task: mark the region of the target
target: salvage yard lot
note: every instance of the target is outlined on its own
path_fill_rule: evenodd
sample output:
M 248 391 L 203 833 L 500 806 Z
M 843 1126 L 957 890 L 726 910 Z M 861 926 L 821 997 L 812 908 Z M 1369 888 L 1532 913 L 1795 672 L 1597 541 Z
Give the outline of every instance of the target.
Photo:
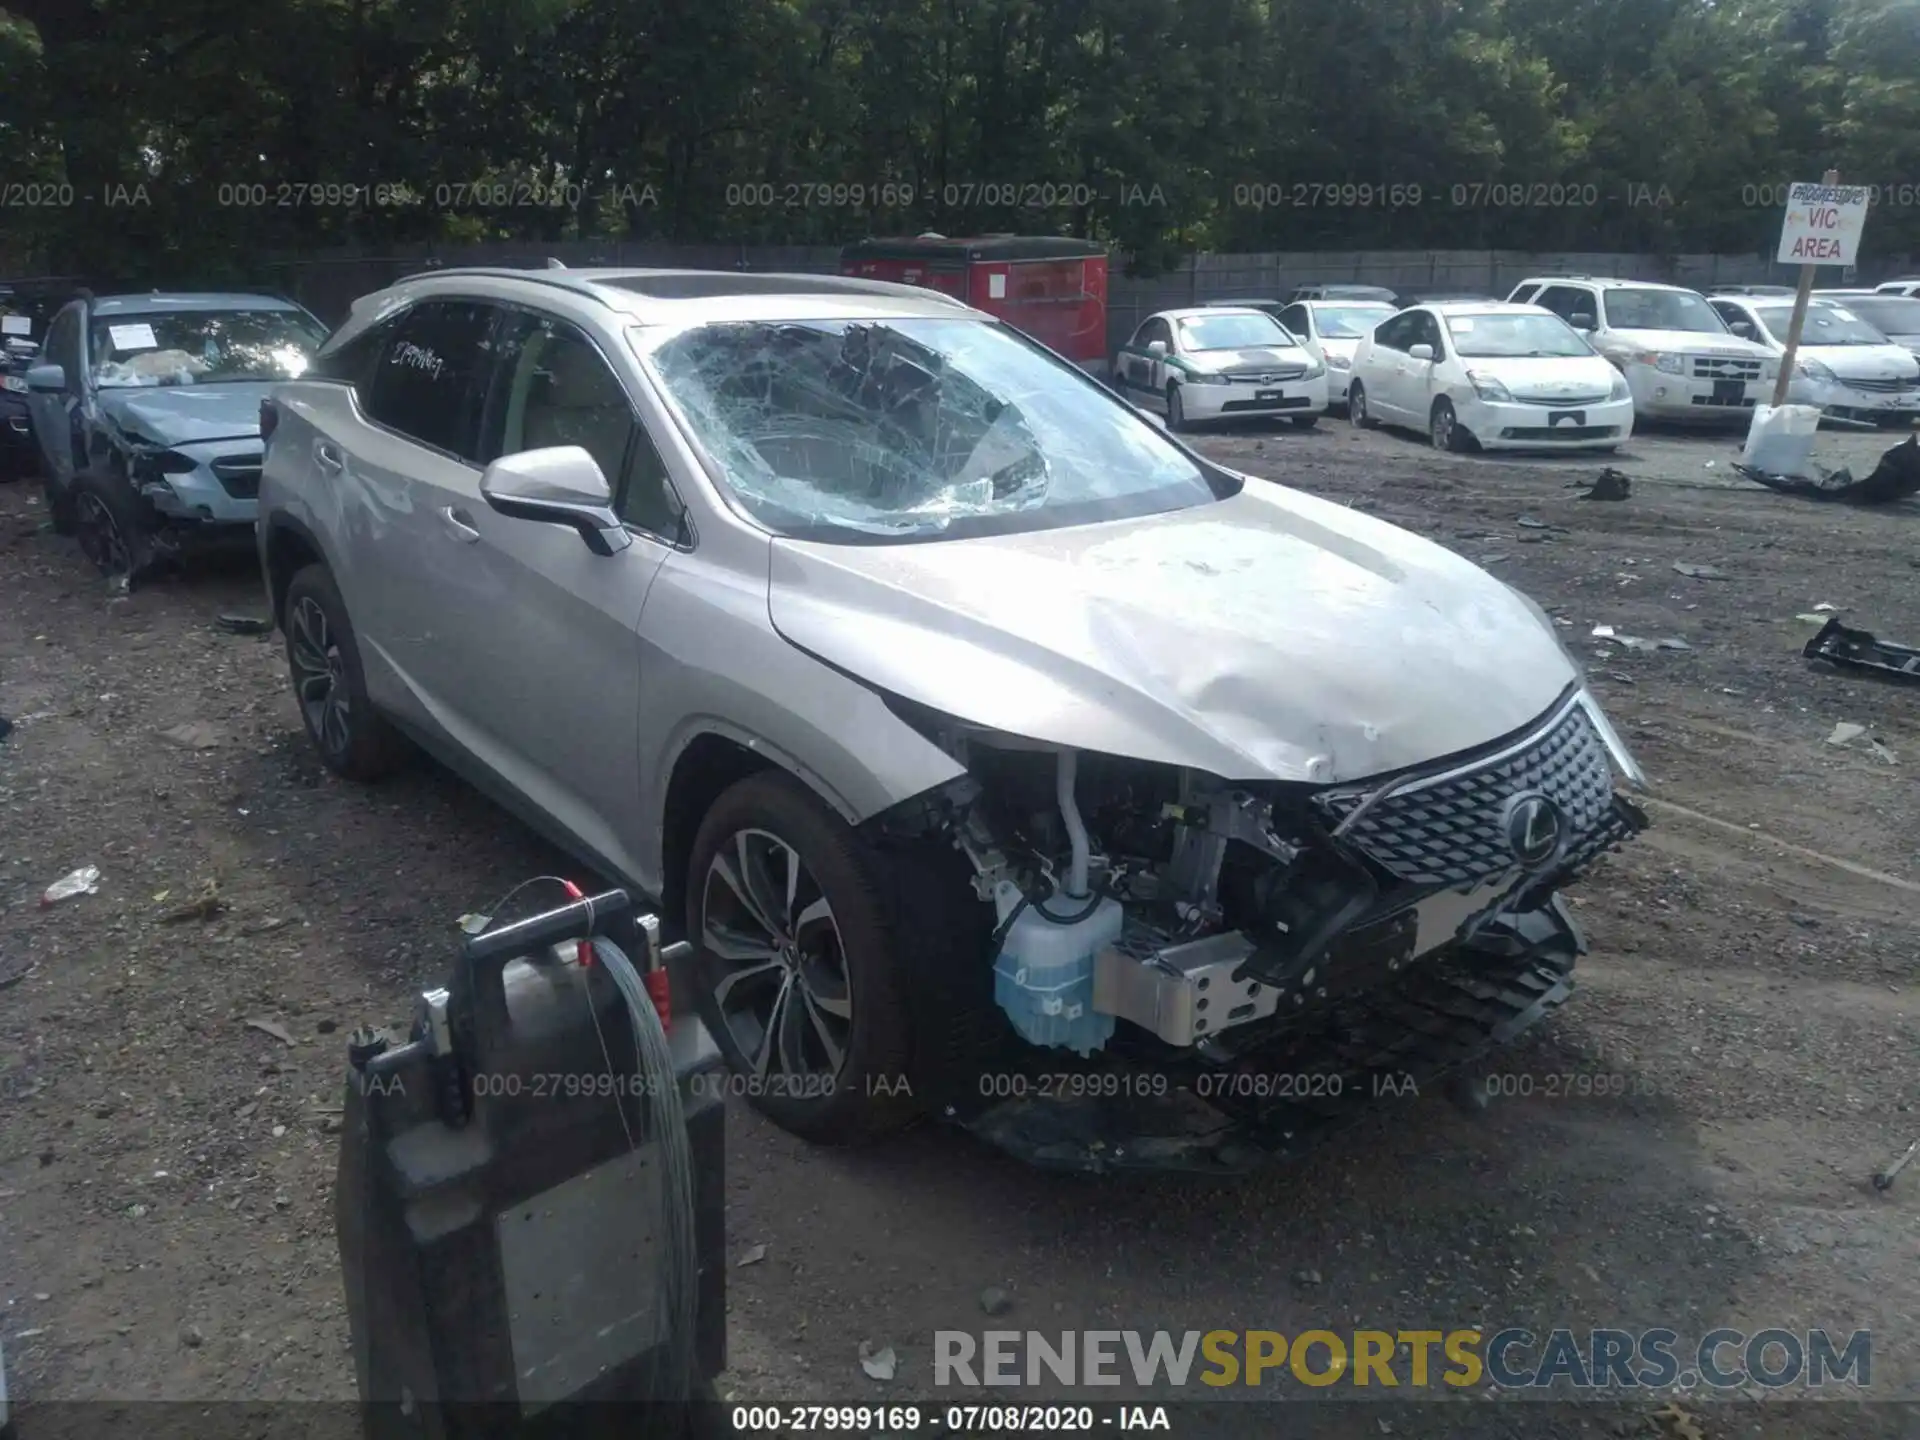
M 1822 603 L 1890 639 L 1920 642 L 1920 503 L 1878 512 L 1825 508 L 1739 483 L 1736 439 L 1642 435 L 1614 462 L 1635 479 L 1625 502 L 1576 499 L 1602 462 L 1439 456 L 1411 438 L 1330 423 L 1313 433 L 1244 430 L 1195 442 L 1226 462 L 1374 512 L 1480 560 L 1549 608 L 1654 782 L 1653 830 L 1575 892 L 1594 946 L 1574 1000 L 1495 1077 L 1520 1094 L 1469 1117 L 1434 1095 L 1383 1101 L 1378 1115 L 1299 1166 L 1235 1182 L 1039 1175 L 931 1126 L 867 1154 L 815 1152 L 738 1108 L 730 1117 L 730 1248 L 765 1256 L 731 1271 L 732 1392 L 752 1401 L 930 1396 L 934 1329 L 1585 1327 L 1872 1329 L 1874 1393 L 1920 1397 L 1920 1170 L 1879 1196 L 1867 1179 L 1920 1132 L 1920 795 L 1920 692 L 1808 668 L 1797 654 Z M 337 783 L 312 758 L 289 698 L 279 640 L 222 633 L 217 616 L 259 607 L 257 576 L 228 565 L 112 600 L 70 543 L 42 531 L 37 486 L 0 486 L 0 712 L 17 723 L 0 756 L 0 1319 L 16 1398 L 349 1398 L 354 1390 L 329 1206 L 345 1034 L 358 1023 L 398 1021 L 451 960 L 456 918 L 562 860 L 487 802 L 425 763 L 374 791 Z M 1344 1407 L 1302 1406 L 1301 1433 L 1505 1436 L 1640 1432 L 1663 1395 L 1625 1410 L 1632 1429 L 1500 1404 L 1401 1408 L 1386 1431 Z M 1757 1398 L 1693 1406 L 1710 1436 L 1903 1435 L 1912 1413 Z M 1821 458 L 1865 472 L 1894 436 L 1822 436 Z M 104 872 L 100 891 L 43 911 L 35 902 L 50 880 L 88 863 Z M 859 1342 L 895 1347 L 899 1377 L 882 1385 L 860 1373 Z M 162 921 L 212 880 L 227 907 L 212 920 Z M 1596 624 L 1690 648 L 1627 651 L 1590 636 Z M 1012 1295 L 1006 1319 L 980 1314 L 984 1287 Z M 1849 746 L 1826 743 L 1838 722 L 1866 727 Z

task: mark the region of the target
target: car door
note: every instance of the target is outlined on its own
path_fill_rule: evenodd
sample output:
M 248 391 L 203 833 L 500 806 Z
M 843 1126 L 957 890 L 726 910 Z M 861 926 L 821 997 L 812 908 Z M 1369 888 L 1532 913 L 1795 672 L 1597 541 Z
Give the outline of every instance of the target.
M 1711 300 L 1710 304 L 1733 333 L 1741 338 L 1772 347 L 1767 332 L 1760 324 L 1757 316 L 1747 305 L 1729 300 Z
M 316 428 L 309 457 L 317 487 L 339 493 L 338 539 L 349 576 L 342 584 L 360 645 L 390 670 L 403 694 L 395 698 L 405 713 L 458 744 L 465 744 L 474 678 L 450 658 L 446 641 L 464 623 L 453 598 L 466 574 L 465 548 L 450 510 L 470 511 L 478 502 L 479 414 L 499 309 L 485 300 L 433 297 L 417 303 L 384 328 L 348 419 Z
M 1408 414 L 1424 425 L 1428 421 L 1435 396 L 1439 393 L 1442 368 L 1447 356 L 1446 343 L 1438 317 L 1427 311 L 1414 311 L 1411 316 L 1414 322 L 1411 344 L 1425 344 L 1431 347 L 1432 357 L 1424 361 L 1408 354 L 1404 395 L 1404 404 Z
M 612 555 L 596 554 L 570 526 L 507 517 L 490 508 L 479 493 L 480 471 L 449 472 L 433 499 L 445 555 L 435 669 L 461 720 L 460 741 L 482 764 L 627 877 L 638 871 L 638 731 L 642 672 L 638 622 L 649 590 L 667 556 L 691 538 L 662 460 L 614 366 L 589 334 L 558 316 L 518 307 L 508 309 L 493 342 L 494 358 L 480 414 L 479 463 L 550 447 L 579 446 L 596 459 L 636 542 Z
M 1171 349 L 1173 339 L 1170 324 L 1157 315 L 1143 322 L 1121 355 L 1124 388 L 1135 403 L 1152 409 L 1164 409 L 1164 389 L 1166 381 L 1166 365 L 1164 359 L 1150 354 L 1149 347 L 1156 339 Z
M 1310 308 L 1302 303 L 1284 307 L 1277 317 L 1282 325 L 1318 357 L 1324 358 Z
M 1356 367 L 1356 377 L 1364 385 L 1369 408 L 1377 419 L 1403 420 L 1408 418 L 1407 399 L 1412 361 L 1407 351 L 1413 341 L 1415 316 L 1400 313 L 1375 328 L 1368 362 L 1363 373 Z
M 65 386 L 59 393 L 29 392 L 28 405 L 33 421 L 34 434 L 48 475 L 61 485 L 71 480 L 75 469 L 75 434 L 81 402 L 84 362 L 82 355 L 85 312 L 84 302 L 75 302 L 58 313 L 49 327 L 37 363 L 60 364 L 65 374 Z

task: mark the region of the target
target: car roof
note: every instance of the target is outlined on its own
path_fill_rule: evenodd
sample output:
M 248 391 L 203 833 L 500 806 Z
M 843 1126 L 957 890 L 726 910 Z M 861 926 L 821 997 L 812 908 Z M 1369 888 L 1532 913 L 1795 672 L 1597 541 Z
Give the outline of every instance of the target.
M 1543 307 L 1529 303 L 1494 300 L 1438 300 L 1418 302 L 1406 309 L 1426 309 L 1442 314 L 1553 314 Z
M 458 289 L 463 281 L 482 280 L 492 285 L 517 283 L 553 289 L 597 302 L 639 324 L 668 324 L 765 318 L 773 307 L 789 318 L 828 318 L 881 313 L 896 316 L 989 318 L 955 298 L 926 287 L 837 275 L 637 268 L 531 269 L 508 267 L 452 267 L 422 272 L 396 281 L 383 293 Z
M 1203 302 L 1204 308 L 1257 308 L 1269 305 L 1282 305 L 1288 303 L 1276 298 L 1254 298 L 1236 299 L 1216 299 Z
M 236 292 L 156 292 L 151 293 L 96 296 L 89 303 L 94 314 L 101 317 L 199 310 L 260 310 L 302 312 L 302 307 L 282 297 Z
M 1361 306 L 1374 305 L 1392 309 L 1397 308 L 1393 301 L 1380 297 L 1388 292 L 1383 291 L 1377 294 L 1334 295 L 1308 298 L 1295 303 L 1311 306 L 1322 305 Z
M 1173 320 L 1201 318 L 1213 318 L 1224 312 L 1229 314 L 1238 313 L 1259 315 L 1270 320 L 1274 318 L 1267 312 L 1251 304 L 1233 306 L 1221 304 L 1178 308 L 1159 311 L 1148 317 Z
M 1656 281 L 1614 277 L 1601 277 L 1585 275 L 1533 276 L 1521 284 L 1583 283 L 1603 288 L 1640 288 L 1674 292 L 1696 294 L 1700 292 L 1689 287 Z

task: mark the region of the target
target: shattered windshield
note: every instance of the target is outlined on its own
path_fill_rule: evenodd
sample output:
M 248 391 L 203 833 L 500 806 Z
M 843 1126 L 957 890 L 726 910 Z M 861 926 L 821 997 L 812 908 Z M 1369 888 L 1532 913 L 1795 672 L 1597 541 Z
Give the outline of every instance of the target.
M 1278 320 L 1266 313 L 1249 311 L 1244 313 L 1228 313 L 1183 319 L 1178 322 L 1183 349 L 1192 352 L 1221 351 L 1255 348 L 1284 348 L 1296 346 L 1296 341 Z
M 300 376 L 327 335 L 323 327 L 302 312 L 275 310 L 218 310 L 208 309 L 106 317 L 95 320 L 88 336 L 94 383 L 99 389 L 288 379 Z
M 1703 297 L 1692 292 L 1616 287 L 1605 292 L 1606 321 L 1612 328 L 1676 331 L 1690 331 L 1721 334 L 1729 333 L 1718 314 Z
M 1204 503 L 1229 492 L 1143 417 L 1069 365 L 1001 325 L 965 318 L 711 323 L 660 338 L 645 328 L 632 332 L 636 344 L 721 479 L 755 519 L 781 535 L 824 540 L 910 540 L 1036 529 L 1153 514 Z

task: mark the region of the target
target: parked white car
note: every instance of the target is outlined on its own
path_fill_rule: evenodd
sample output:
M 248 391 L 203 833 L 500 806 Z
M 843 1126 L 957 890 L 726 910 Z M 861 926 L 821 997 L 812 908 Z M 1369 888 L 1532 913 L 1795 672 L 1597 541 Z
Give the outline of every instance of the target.
M 1280 311 L 1280 322 L 1323 360 L 1328 368 L 1329 405 L 1345 406 L 1353 356 L 1361 340 L 1384 320 L 1400 312 L 1397 306 L 1383 301 L 1329 299 L 1296 302 Z
M 1613 449 L 1631 435 L 1635 404 L 1625 378 L 1565 321 L 1540 307 L 1499 302 L 1446 302 L 1412 307 L 1383 322 L 1357 347 L 1349 383 L 1348 408 L 1353 425 L 1366 428 L 1383 422 L 1423 429 L 1440 449 Z
M 1874 293 L 1906 297 L 1920 297 L 1920 277 L 1908 277 L 1881 283 L 1875 289 Z
M 1626 375 L 1639 417 L 1683 421 L 1723 421 L 1746 418 L 1756 404 L 1770 403 L 1779 361 L 1766 346 L 1733 335 L 1702 294 L 1678 287 L 1650 282 L 1571 276 L 1531 278 L 1517 286 L 1508 300 L 1544 306 L 1589 336 L 1593 346 Z
M 1233 418 L 1284 417 L 1300 428 L 1311 428 L 1328 408 L 1327 366 L 1270 314 L 1258 309 L 1209 306 L 1159 312 L 1147 318 L 1118 353 L 1113 366 L 1113 384 L 1139 407 L 1165 415 L 1170 429 L 1180 430 L 1190 423 Z
M 1909 422 L 1920 415 L 1920 361 L 1906 346 L 1894 342 L 1841 299 L 1811 299 L 1804 321 L 1789 397 L 1796 403 L 1820 406 L 1825 413 L 1841 418 Z M 1792 300 L 1769 297 L 1715 296 L 1711 303 L 1735 334 L 1762 342 L 1783 358 L 1794 306 Z

